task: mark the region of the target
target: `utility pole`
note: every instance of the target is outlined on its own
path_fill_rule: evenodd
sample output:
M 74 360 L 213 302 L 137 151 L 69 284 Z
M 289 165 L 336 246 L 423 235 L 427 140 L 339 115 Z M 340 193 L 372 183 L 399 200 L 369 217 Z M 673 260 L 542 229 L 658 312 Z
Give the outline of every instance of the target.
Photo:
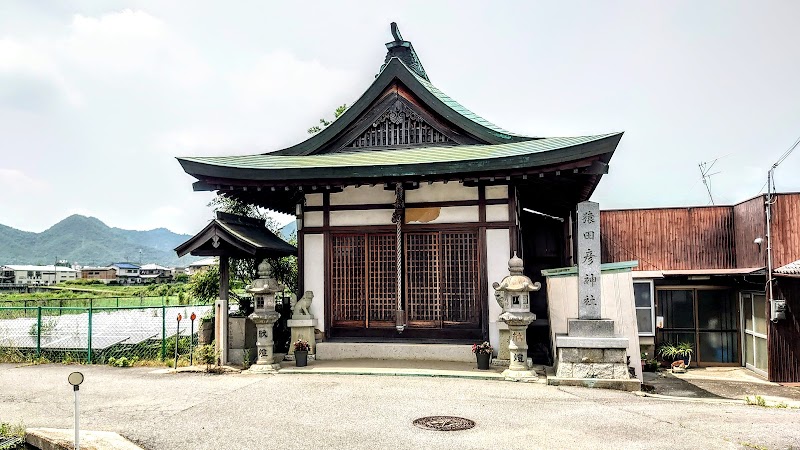
M 765 204 L 765 210 L 767 226 L 766 234 L 767 240 L 767 270 L 768 298 L 770 309 L 774 299 L 773 294 L 773 267 L 772 252 L 771 229 L 771 219 L 772 215 L 771 210 L 774 203 L 773 197 L 774 181 L 774 174 L 775 170 L 794 150 L 800 143 L 800 136 L 794 143 L 771 167 L 768 172 L 767 183 L 767 198 Z

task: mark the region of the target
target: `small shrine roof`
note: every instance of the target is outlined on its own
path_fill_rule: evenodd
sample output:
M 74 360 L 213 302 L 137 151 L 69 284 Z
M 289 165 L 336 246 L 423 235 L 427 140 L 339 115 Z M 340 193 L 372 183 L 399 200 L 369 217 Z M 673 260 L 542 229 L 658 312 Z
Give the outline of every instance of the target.
M 175 249 L 179 257 L 189 254 L 197 256 L 234 256 L 255 258 L 288 256 L 297 254 L 297 249 L 270 231 L 266 226 L 265 221 L 217 211 L 215 218 L 201 231 Z

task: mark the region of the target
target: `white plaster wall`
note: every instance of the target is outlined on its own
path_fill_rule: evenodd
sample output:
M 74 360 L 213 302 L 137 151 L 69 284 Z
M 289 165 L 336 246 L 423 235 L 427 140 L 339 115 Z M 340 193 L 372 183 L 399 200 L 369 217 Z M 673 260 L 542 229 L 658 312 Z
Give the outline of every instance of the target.
M 311 314 L 318 320 L 318 329 L 324 331 L 325 322 L 324 309 L 325 300 L 324 295 L 324 240 L 322 234 L 304 234 L 303 251 L 303 256 L 304 260 L 303 265 L 304 289 L 312 291 L 314 296 L 310 309 Z
M 393 210 L 389 209 L 383 209 L 379 210 L 361 210 L 339 211 L 330 211 L 330 226 L 350 226 L 373 225 L 392 225 L 391 221 Z
M 508 205 L 486 205 L 486 222 L 501 221 L 509 221 L 509 209 Z
M 323 227 L 323 211 L 310 211 L 304 213 L 303 218 L 303 227 Z
M 630 357 L 630 364 L 635 368 L 637 377 L 642 380 L 639 338 L 635 310 L 632 280 L 632 273 L 628 272 L 605 273 L 601 274 L 601 318 L 614 320 L 615 334 L 629 339 L 627 352 Z M 550 277 L 547 281 L 548 308 L 551 330 L 551 340 L 555 343 L 555 334 L 566 334 L 568 330 L 568 319 L 578 318 L 578 275 L 559 277 Z
M 384 203 L 389 204 L 393 204 L 395 200 L 395 194 L 394 190 L 385 190 L 382 185 L 374 186 L 348 186 L 344 188 L 342 192 L 332 193 L 330 196 L 331 205 L 375 204 L 379 204 Z
M 442 182 L 437 182 L 431 184 L 421 183 L 418 189 L 415 189 L 406 191 L 405 201 L 409 203 L 466 200 L 478 200 L 478 187 L 466 187 L 457 182 L 451 182 L 446 184 Z M 392 192 L 392 203 L 394 196 Z
M 323 206 L 323 193 L 310 193 L 305 195 L 305 206 Z
M 491 344 L 495 349 L 499 349 L 499 338 L 498 317 L 502 313 L 502 309 L 497 303 L 494 296 L 495 290 L 491 287 L 493 282 L 500 282 L 504 277 L 508 275 L 508 261 L 510 257 L 510 246 L 509 233 L 508 229 L 486 229 L 487 267 L 487 276 L 488 296 L 486 300 L 488 302 L 489 334 Z
M 455 207 L 443 207 L 439 208 L 439 215 L 434 219 L 425 222 L 424 223 L 440 224 L 443 223 L 466 223 L 477 222 L 479 219 L 479 206 L 457 206 Z M 412 224 L 417 223 L 423 223 L 423 222 L 411 221 L 406 222 Z
M 487 186 L 485 189 L 485 193 L 486 199 L 504 199 L 508 198 L 508 186 L 503 185 L 499 186 Z

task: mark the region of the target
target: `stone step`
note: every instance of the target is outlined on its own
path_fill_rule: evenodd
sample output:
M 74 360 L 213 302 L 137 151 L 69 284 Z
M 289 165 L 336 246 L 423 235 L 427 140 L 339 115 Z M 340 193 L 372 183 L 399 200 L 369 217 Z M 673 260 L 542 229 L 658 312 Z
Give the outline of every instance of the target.
M 316 360 L 329 360 L 362 359 L 397 360 L 453 361 L 458 362 L 475 362 L 475 356 L 471 351 L 471 345 L 459 344 L 433 344 L 411 343 L 368 343 L 346 342 L 319 342 L 316 347 Z

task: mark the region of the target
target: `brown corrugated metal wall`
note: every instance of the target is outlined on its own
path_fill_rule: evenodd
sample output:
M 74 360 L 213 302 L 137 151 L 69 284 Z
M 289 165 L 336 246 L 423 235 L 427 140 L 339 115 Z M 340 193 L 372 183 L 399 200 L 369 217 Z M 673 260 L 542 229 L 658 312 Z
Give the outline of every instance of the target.
M 770 322 L 768 330 L 768 380 L 774 382 L 800 382 L 800 279 L 782 277 L 778 277 L 777 285 L 774 293 L 776 298 L 784 298 L 787 302 L 787 319 L 776 322 Z
M 764 267 L 766 255 L 766 229 L 765 196 L 760 196 L 738 204 L 733 207 L 735 235 L 736 262 L 737 267 Z M 763 241 L 760 249 L 753 241 L 760 236 Z
M 773 257 L 773 267 L 777 268 L 800 259 L 800 194 L 777 194 L 772 211 Z
M 601 211 L 601 225 L 604 262 L 616 262 L 632 260 L 639 260 L 638 270 L 678 270 L 714 268 L 725 269 L 735 267 L 733 207 L 715 207 L 646 209 Z

